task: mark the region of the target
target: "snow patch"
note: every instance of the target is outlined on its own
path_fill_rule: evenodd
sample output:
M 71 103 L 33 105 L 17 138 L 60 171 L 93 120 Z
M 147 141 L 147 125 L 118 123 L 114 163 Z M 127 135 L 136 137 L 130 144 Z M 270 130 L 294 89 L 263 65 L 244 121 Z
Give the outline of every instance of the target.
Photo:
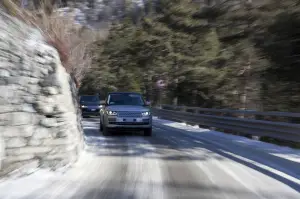
M 10 198 L 21 198 L 41 188 L 49 186 L 54 180 L 58 180 L 59 179 L 64 175 L 60 172 L 54 172 L 47 169 L 41 169 L 30 175 L 18 178 L 12 177 L 8 179 L 2 179 L 2 181 L 0 181 L 0 197 L 1 199 Z
M 203 136 L 213 136 L 232 143 L 241 146 L 245 146 L 253 148 L 266 152 L 272 155 L 286 159 L 292 161 L 300 163 L 300 150 L 289 148 L 291 147 L 279 146 L 274 144 L 262 142 L 258 140 L 254 140 L 239 136 L 224 133 L 207 129 L 201 128 L 198 125 L 194 126 L 183 123 L 176 122 L 160 119 L 154 119 L 154 121 L 160 124 L 178 129 L 190 132 L 197 133 L 202 133 Z

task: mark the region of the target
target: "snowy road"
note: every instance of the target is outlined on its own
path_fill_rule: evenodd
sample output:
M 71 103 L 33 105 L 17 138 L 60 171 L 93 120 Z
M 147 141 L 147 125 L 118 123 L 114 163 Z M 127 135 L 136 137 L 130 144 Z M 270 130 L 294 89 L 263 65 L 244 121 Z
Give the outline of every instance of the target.
M 135 135 L 104 137 L 98 133 L 98 119 L 91 119 L 84 120 L 84 125 L 87 148 L 77 164 L 67 172 L 63 174 L 40 171 L 32 175 L 14 180 L 10 180 L 0 183 L 0 199 L 49 199 L 53 198 L 66 199 L 70 198 L 101 199 L 121 199 L 125 198 L 140 199 L 148 198 L 159 199 L 191 198 L 204 199 L 300 199 L 300 151 L 275 146 L 235 136 L 229 136 L 221 133 L 188 127 L 181 124 L 156 119 L 154 123 L 154 134 L 151 138 Z

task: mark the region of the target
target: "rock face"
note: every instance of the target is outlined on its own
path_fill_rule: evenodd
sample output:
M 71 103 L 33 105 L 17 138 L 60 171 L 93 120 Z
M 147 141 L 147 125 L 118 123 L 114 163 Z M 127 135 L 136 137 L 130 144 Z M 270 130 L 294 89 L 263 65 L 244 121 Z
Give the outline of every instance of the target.
M 51 0 L 54 2 L 60 7 L 57 11 L 67 14 L 71 13 L 74 17 L 76 22 L 82 25 L 92 28 L 96 29 L 107 28 L 109 22 L 123 18 L 125 16 L 129 16 L 136 12 L 138 13 L 144 9 L 147 0 L 75 0 Z M 26 8 L 31 9 L 38 7 L 39 1 L 31 0 L 22 0 L 21 5 Z M 151 0 L 155 2 L 159 0 Z
M 130 16 L 144 9 L 145 4 L 144 0 L 109 0 L 111 1 L 103 0 L 79 0 L 74 3 L 74 1 L 67 1 L 67 4 L 61 4 L 59 0 L 57 4 L 63 6 L 57 10 L 63 13 L 68 13 L 72 12 L 74 16 L 76 22 L 82 25 L 92 28 L 96 29 L 107 28 L 108 23 L 112 21 L 118 20 L 123 18 L 126 16 Z
M 76 160 L 79 153 L 83 146 L 82 131 L 80 117 L 78 113 L 77 96 L 77 91 L 72 79 L 61 64 L 57 50 L 47 44 L 40 32 L 5 14 L 0 12 L 0 117 L 0 173 L 4 173 L 13 170 L 22 165 L 31 165 L 31 167 L 64 165 Z
M 76 22 L 82 25 L 92 28 L 96 29 L 107 28 L 109 23 L 113 21 L 117 21 L 125 17 L 125 16 L 130 17 L 135 20 L 141 16 L 146 14 L 150 7 L 154 8 L 158 5 L 161 0 L 51 0 L 61 7 L 57 10 L 63 13 L 68 14 L 72 13 L 72 16 L 74 16 Z M 192 0 L 195 2 L 199 3 L 199 9 L 202 9 L 203 7 L 212 6 L 231 7 L 231 10 L 235 10 L 239 8 L 241 4 L 245 4 L 245 2 L 256 4 L 265 0 L 202 0 Z M 22 6 L 31 9 L 37 7 L 34 2 L 40 2 L 33 0 L 22 0 Z

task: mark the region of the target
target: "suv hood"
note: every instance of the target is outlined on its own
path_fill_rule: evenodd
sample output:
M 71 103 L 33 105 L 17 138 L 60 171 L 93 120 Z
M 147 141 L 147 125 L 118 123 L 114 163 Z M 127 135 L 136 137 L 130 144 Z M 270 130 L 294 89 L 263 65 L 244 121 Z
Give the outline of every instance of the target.
M 107 107 L 107 110 L 112 111 L 123 111 L 144 112 L 149 111 L 151 110 L 147 107 L 139 106 L 123 105 L 111 105 Z
M 79 103 L 82 105 L 86 105 L 93 106 L 99 106 L 100 102 L 87 102 L 83 101 Z

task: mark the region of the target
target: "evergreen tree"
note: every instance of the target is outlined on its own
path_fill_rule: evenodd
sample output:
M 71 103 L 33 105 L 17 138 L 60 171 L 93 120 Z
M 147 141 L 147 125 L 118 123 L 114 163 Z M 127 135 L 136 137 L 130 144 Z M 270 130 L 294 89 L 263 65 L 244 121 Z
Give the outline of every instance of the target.
M 159 79 L 165 79 L 168 85 L 163 102 L 168 103 L 208 107 L 233 108 L 267 110 L 286 110 L 291 111 L 300 107 L 298 71 L 297 67 L 299 50 L 298 38 L 299 10 L 299 2 L 295 0 L 288 0 L 284 1 L 276 0 L 259 2 L 241 1 L 237 5 L 233 5 L 231 1 L 216 2 L 211 4 L 201 4 L 191 0 L 162 0 L 153 4 L 146 5 L 145 12 L 133 22 L 131 18 L 124 19 L 121 23 L 112 25 L 107 41 L 95 44 L 95 56 L 92 71 L 86 78 L 87 88 L 96 88 L 106 92 L 110 90 L 133 90 L 143 92 L 149 100 L 158 100 L 158 93 L 154 83 Z

